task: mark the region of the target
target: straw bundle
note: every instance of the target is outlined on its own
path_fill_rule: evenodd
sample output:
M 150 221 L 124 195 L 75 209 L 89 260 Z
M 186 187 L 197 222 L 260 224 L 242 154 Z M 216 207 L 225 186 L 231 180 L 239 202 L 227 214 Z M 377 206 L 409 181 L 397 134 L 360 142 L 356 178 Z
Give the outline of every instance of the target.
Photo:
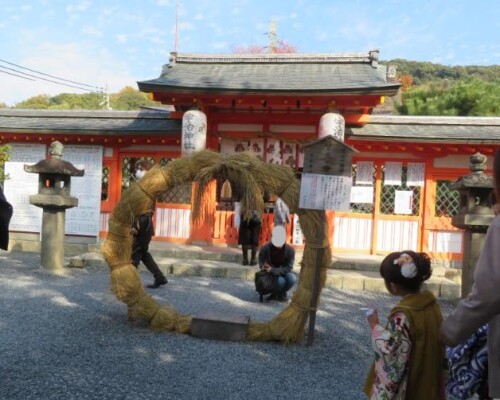
M 108 236 L 103 247 L 103 254 L 110 268 L 112 289 L 118 299 L 127 304 L 129 317 L 147 320 L 152 329 L 174 331 L 180 333 L 190 333 L 191 317 L 179 314 L 171 306 L 161 306 L 145 292 L 136 268 L 130 264 L 132 238 L 130 232 L 131 220 L 152 208 L 157 198 L 167 190 L 178 185 L 191 182 L 196 182 L 193 209 L 193 219 L 202 218 L 203 197 L 210 182 L 217 178 L 227 179 L 233 188 L 237 187 L 241 197 L 240 203 L 245 217 L 249 217 L 254 209 L 261 213 L 264 209 L 264 192 L 277 195 L 287 203 L 291 213 L 297 213 L 306 241 L 298 285 L 290 305 L 269 322 L 250 322 L 246 339 L 257 341 L 280 341 L 286 343 L 298 342 L 303 338 L 305 326 L 313 299 L 313 285 L 316 265 L 320 267 L 320 276 L 318 296 L 325 283 L 326 277 L 326 269 L 332 261 L 328 237 L 328 228 L 323 212 L 298 209 L 300 187 L 292 168 L 266 163 L 252 155 L 244 153 L 230 156 L 226 156 L 210 151 L 201 151 L 192 156 L 175 160 L 164 167 L 155 166 L 137 183 L 132 186 L 124 193 L 116 207 L 110 220 Z M 317 236 L 322 229 L 323 235 Z M 317 305 L 319 299 L 314 299 Z

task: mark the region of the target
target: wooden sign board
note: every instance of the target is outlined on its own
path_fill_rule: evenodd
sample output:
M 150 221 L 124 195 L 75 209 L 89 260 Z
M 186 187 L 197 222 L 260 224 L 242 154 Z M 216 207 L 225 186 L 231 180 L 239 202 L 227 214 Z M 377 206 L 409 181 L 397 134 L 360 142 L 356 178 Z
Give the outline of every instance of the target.
M 349 210 L 350 200 L 350 194 L 352 183 L 352 155 L 357 151 L 334 137 L 330 135 L 303 146 L 304 150 L 304 163 L 301 183 L 299 207 L 306 209 L 345 211 Z
M 358 151 L 347 145 L 330 135 L 313 142 L 307 144 L 303 146 L 304 150 L 304 157 L 303 172 L 315 174 L 343 176 L 351 176 L 352 162 L 352 154 Z

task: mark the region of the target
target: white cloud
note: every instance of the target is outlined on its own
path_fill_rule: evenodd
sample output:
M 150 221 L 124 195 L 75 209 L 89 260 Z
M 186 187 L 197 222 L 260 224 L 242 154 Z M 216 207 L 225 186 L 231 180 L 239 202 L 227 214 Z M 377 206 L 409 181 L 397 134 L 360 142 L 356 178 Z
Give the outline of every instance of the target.
M 117 42 L 121 44 L 123 44 L 127 43 L 128 34 L 116 34 L 115 37 Z
M 102 37 L 103 35 L 101 31 L 96 28 L 92 26 L 84 26 L 82 29 L 82 33 L 90 36 L 97 37 Z
M 320 41 L 326 41 L 330 39 L 331 37 L 330 33 L 326 30 L 320 30 L 322 31 L 318 31 L 316 35 L 316 39 Z
M 225 50 L 229 49 L 230 46 L 228 42 L 214 42 L 211 47 L 217 50 Z
M 180 23 L 179 24 L 179 30 L 181 30 L 190 31 L 195 30 L 195 25 L 193 23 L 189 22 L 182 22 Z
M 91 4 L 89 1 L 82 1 L 82 2 L 71 4 L 66 7 L 66 9 L 67 13 L 71 14 L 84 12 L 88 9 Z
M 171 4 L 172 4 L 172 0 L 157 0 L 156 3 L 159 6 L 167 6 Z
M 372 38 L 380 33 L 380 30 L 374 27 L 369 21 L 365 20 L 357 20 L 356 22 L 344 25 L 338 29 L 339 31 L 344 37 L 349 38 L 356 37 L 362 39 L 367 39 Z
M 234 16 L 240 15 L 242 12 L 241 8 L 239 7 L 235 7 L 230 10 L 230 14 Z

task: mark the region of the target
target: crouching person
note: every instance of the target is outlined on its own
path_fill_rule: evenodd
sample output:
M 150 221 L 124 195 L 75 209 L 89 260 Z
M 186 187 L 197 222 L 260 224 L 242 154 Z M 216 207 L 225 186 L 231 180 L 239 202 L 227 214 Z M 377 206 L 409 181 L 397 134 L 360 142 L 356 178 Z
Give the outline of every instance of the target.
M 295 285 L 297 278 L 295 274 L 292 270 L 294 265 L 295 257 L 295 251 L 292 246 L 286 244 L 286 229 L 282 226 L 277 226 L 273 228 L 271 241 L 262 246 L 259 252 L 259 265 L 261 269 L 274 275 L 276 279 L 276 288 L 266 299 L 267 302 L 276 301 L 284 302 L 288 301 L 287 292 Z

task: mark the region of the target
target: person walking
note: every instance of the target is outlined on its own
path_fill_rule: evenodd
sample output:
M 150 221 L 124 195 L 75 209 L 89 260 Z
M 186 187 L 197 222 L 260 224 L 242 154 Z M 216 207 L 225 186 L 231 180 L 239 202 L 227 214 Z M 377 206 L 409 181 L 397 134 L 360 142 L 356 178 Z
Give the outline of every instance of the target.
M 137 269 L 141 261 L 153 275 L 154 279 L 154 283 L 147 285 L 147 287 L 155 289 L 169 282 L 162 272 L 149 251 L 149 245 L 154 234 L 154 227 L 152 217 L 155 209 L 151 209 L 145 213 L 137 217 L 134 221 L 131 229 L 133 238 L 131 262 Z M 138 161 L 136 164 L 136 171 L 135 176 L 139 181 L 152 166 L 152 163 L 144 159 Z
M 443 342 L 451 347 L 461 344 L 484 324 L 488 324 L 487 340 L 488 356 L 488 384 L 489 396 L 495 399 L 500 399 L 500 278 L 500 216 L 499 212 L 500 206 L 500 148 L 495 153 L 493 165 L 493 183 L 496 202 L 493 206 L 495 217 L 488 228 L 482 249 L 474 271 L 474 282 L 470 294 L 459 302 L 456 308 L 444 321 L 440 330 L 440 336 Z
M 370 400 L 381 399 L 416 400 L 444 399 L 444 347 L 439 340 L 438 333 L 442 318 L 441 310 L 433 294 L 428 291 L 421 291 L 422 283 L 432 275 L 431 262 L 426 253 L 419 253 L 408 251 L 394 252 L 386 256 L 380 265 L 380 273 L 384 280 L 387 290 L 393 295 L 402 298 L 391 311 L 385 328 L 380 325 L 377 309 L 367 310 L 367 320 L 370 326 L 372 348 L 376 356 L 364 385 L 364 391 Z

